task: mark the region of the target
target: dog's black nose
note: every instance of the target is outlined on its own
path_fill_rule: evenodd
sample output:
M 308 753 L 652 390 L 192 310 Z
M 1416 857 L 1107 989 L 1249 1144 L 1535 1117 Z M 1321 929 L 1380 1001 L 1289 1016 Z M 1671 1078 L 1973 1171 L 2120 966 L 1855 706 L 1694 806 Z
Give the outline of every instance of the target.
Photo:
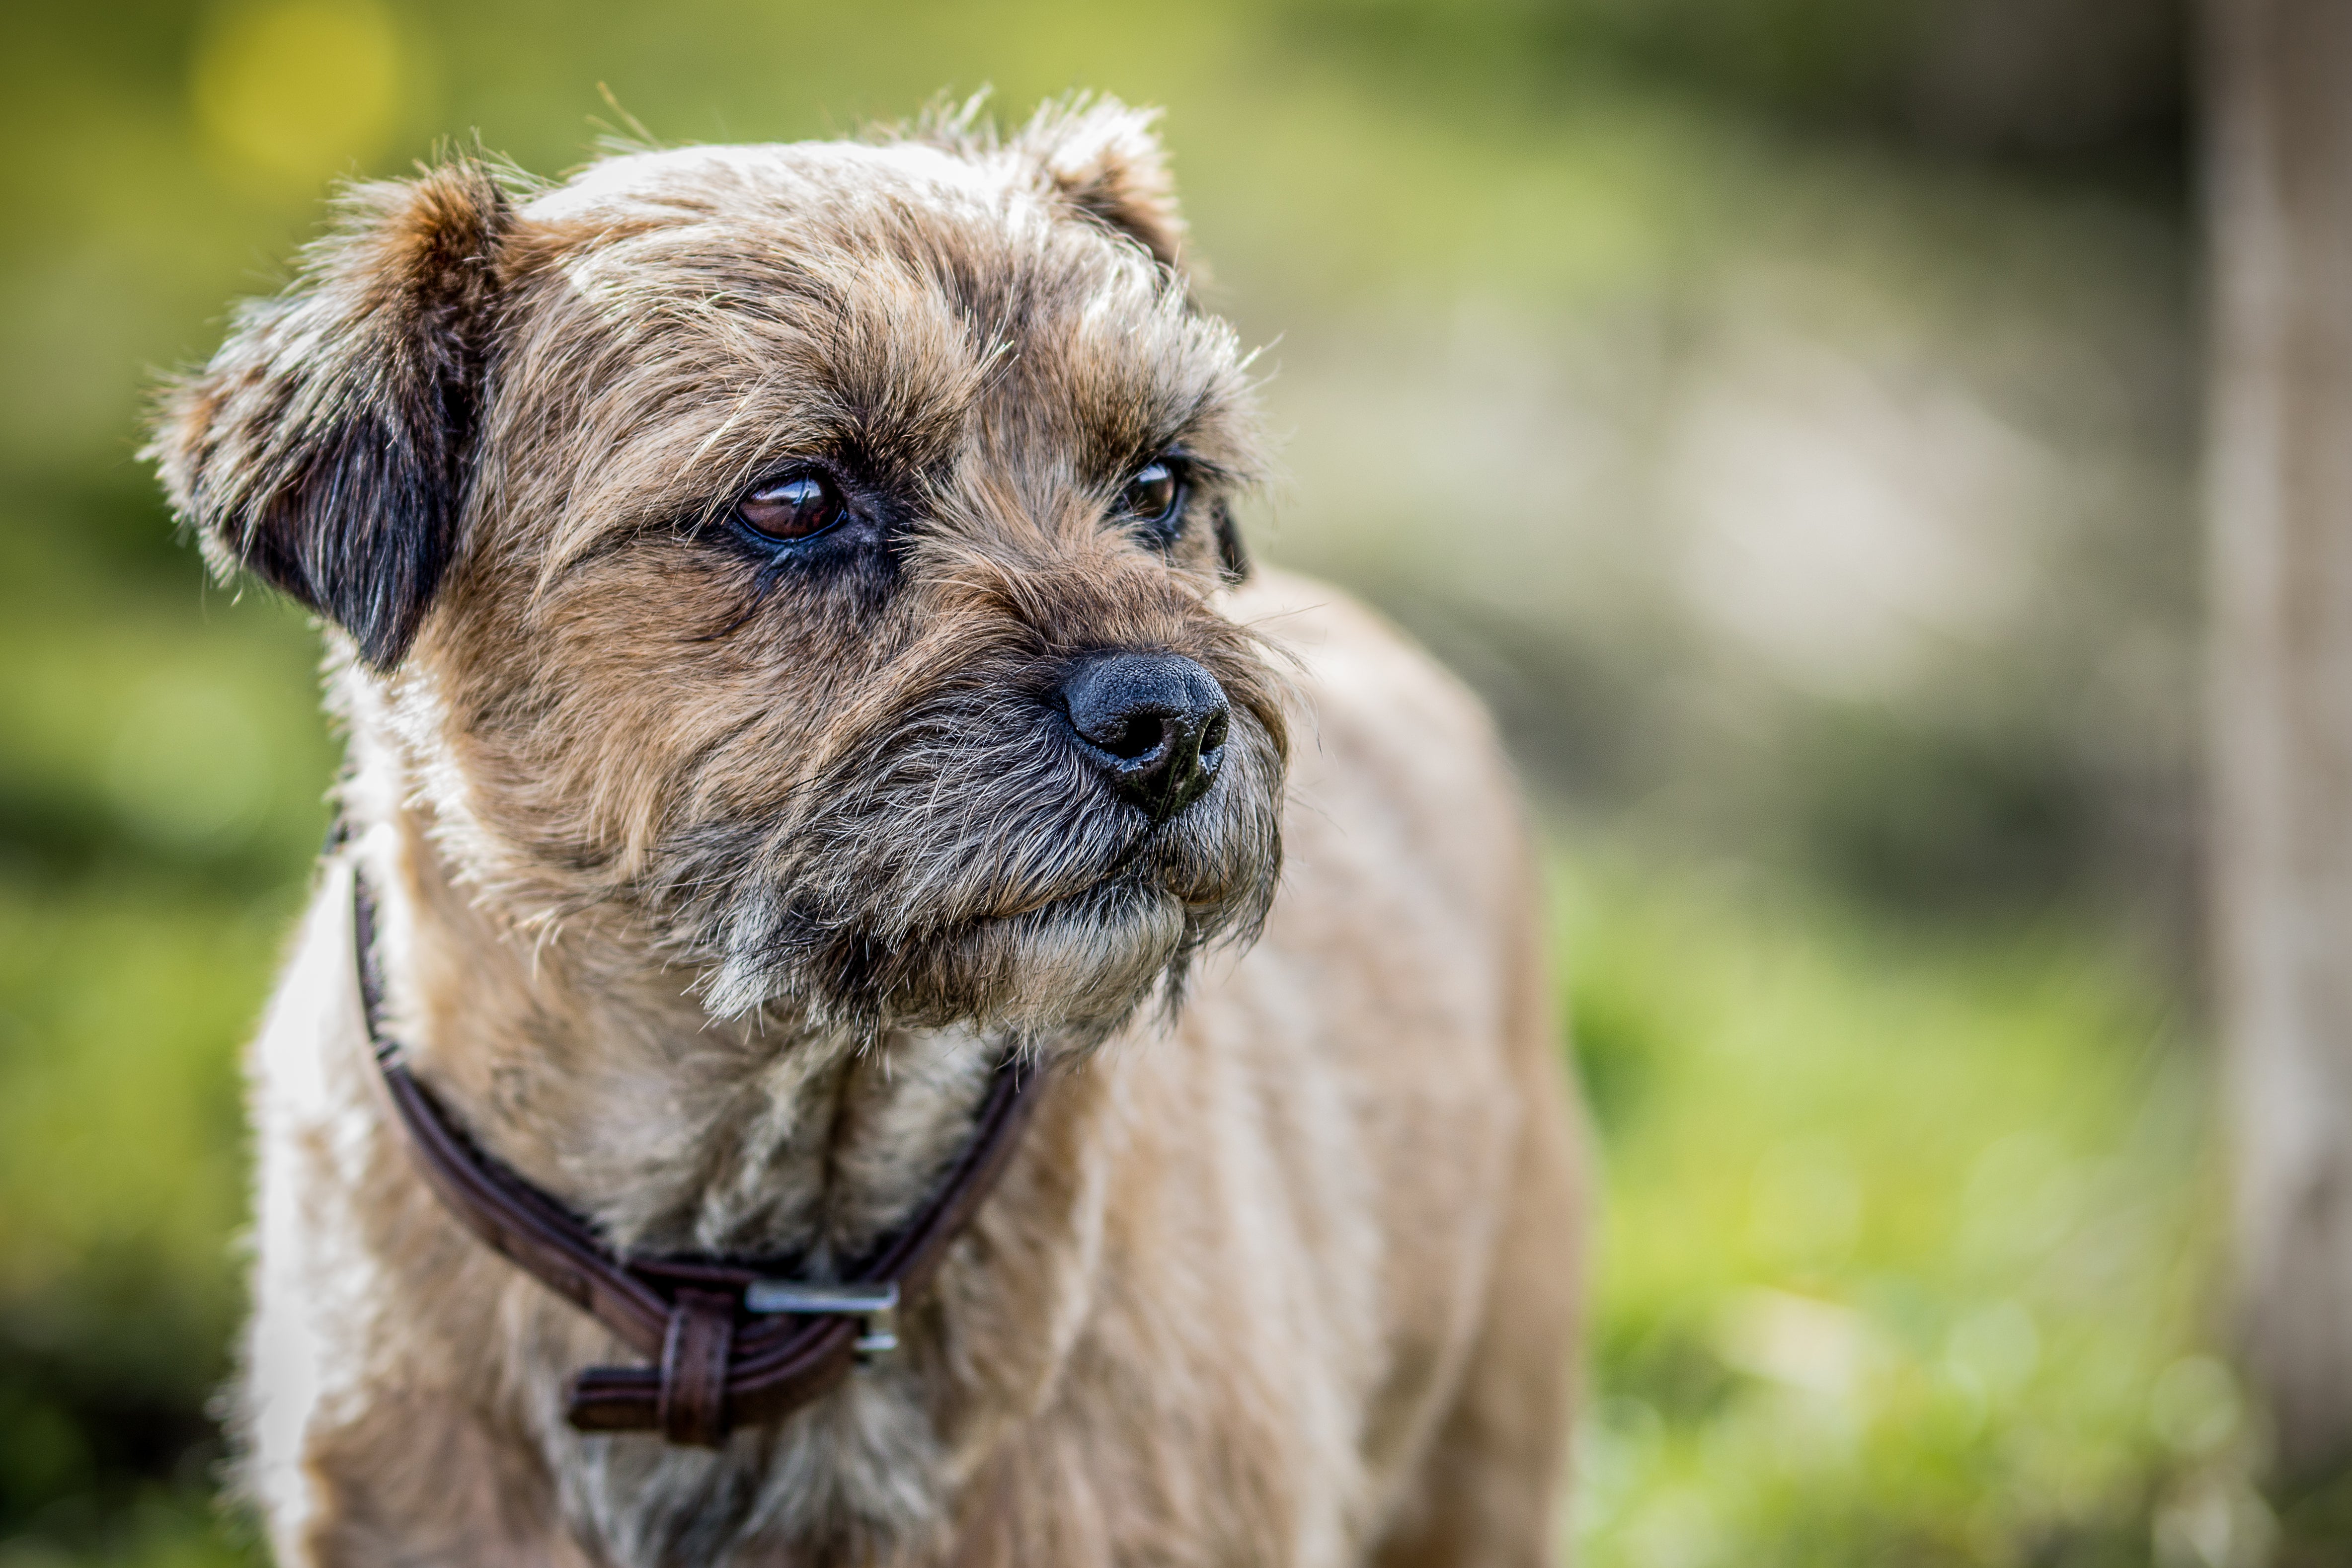
M 1221 686 L 1204 668 L 1189 658 L 1168 653 L 1107 652 L 1085 656 L 1068 672 L 1058 693 L 1083 752 L 1119 794 L 1161 821 L 1175 815 L 1206 791 L 1221 768 L 1229 723 L 1229 705 Z

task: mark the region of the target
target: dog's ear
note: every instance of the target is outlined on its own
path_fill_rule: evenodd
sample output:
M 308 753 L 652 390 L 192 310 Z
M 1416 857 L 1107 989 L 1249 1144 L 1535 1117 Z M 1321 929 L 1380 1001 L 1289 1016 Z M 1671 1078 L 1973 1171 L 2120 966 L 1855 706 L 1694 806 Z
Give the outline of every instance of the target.
M 1115 100 L 1105 98 L 1043 107 L 1015 140 L 1014 146 L 1036 161 L 1058 197 L 1084 214 L 1138 241 L 1164 265 L 1180 267 L 1186 228 L 1178 208 L 1163 148 L 1151 128 L 1159 111 L 1131 109 Z
M 1253 574 L 1253 563 L 1228 503 L 1220 500 L 1213 514 L 1213 539 L 1216 544 L 1220 574 L 1226 584 L 1237 585 L 1248 580 Z
M 198 532 L 207 559 L 224 577 L 245 566 L 344 628 L 371 665 L 386 669 L 402 658 L 457 548 L 480 397 L 499 310 L 501 250 L 515 222 L 510 200 L 487 167 L 464 159 L 410 181 L 364 184 L 347 194 L 338 225 L 306 252 L 299 277 L 285 294 L 245 307 L 212 363 L 166 391 L 150 448 L 177 516 Z

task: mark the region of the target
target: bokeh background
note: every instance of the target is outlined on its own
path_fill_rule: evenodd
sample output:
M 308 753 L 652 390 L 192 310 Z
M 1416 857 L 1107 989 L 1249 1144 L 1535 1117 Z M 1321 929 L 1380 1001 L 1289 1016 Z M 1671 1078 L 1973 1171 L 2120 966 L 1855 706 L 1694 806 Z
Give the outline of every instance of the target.
M 208 586 L 134 453 L 154 377 L 211 351 L 231 298 L 275 288 L 338 177 L 399 173 L 453 137 L 558 174 L 635 119 L 665 142 L 830 136 L 988 85 L 1002 119 L 1075 87 L 1160 105 L 1216 305 L 1259 344 L 1288 472 L 1246 520 L 1260 553 L 1360 590 L 1442 654 L 1494 703 L 1548 825 L 1562 991 L 1599 1129 L 1608 1189 L 1573 1546 L 1592 1565 L 2237 1564 L 2345 1561 L 2326 1496 L 2262 1496 L 2263 1431 L 2223 1360 L 2220 1189 L 2196 917 L 2199 554 L 2192 500 L 2198 370 L 2185 18 L 2166 0 L 1174 0 L 1148 5 L 374 0 L 11 6 L 0 65 L 0 1568 L 255 1562 L 251 1530 L 211 1501 L 221 1447 L 206 1414 L 238 1315 L 245 1150 L 236 1064 L 308 876 L 336 750 L 316 709 L 314 632 L 268 595 Z

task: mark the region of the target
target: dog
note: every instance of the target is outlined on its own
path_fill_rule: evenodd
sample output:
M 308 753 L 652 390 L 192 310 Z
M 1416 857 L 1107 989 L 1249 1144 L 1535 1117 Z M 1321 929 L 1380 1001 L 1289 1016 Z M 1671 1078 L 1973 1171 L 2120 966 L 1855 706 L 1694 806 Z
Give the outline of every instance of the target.
M 241 1481 L 284 1564 L 1526 1564 L 1554 1561 L 1581 1278 L 1580 1124 L 1559 1057 L 1520 805 L 1475 701 L 1382 623 L 1328 587 L 1251 566 L 1233 505 L 1265 472 L 1246 358 L 1192 289 L 1183 229 L 1150 115 L 1100 99 L 1051 104 L 1010 135 L 965 109 L 855 142 L 619 151 L 552 184 L 465 155 L 352 192 L 284 294 L 244 308 L 213 361 L 164 393 L 151 449 L 175 511 L 223 576 L 251 572 L 325 625 L 330 705 L 349 737 L 338 833 L 250 1060 L 258 1162 L 253 1309 L 235 1406 Z M 755 1409 L 741 1368 L 768 1289 L 815 1366 L 786 1404 Z M 929 1275 L 868 1279 L 859 1260 L 935 1219 Z M 651 1338 L 632 1345 L 603 1289 L 653 1300 Z

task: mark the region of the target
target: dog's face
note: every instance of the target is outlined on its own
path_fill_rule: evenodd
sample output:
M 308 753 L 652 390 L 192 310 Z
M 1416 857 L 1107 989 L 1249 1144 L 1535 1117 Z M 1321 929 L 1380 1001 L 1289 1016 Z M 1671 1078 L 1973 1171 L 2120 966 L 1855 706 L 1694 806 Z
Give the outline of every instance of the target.
M 1173 977 L 1203 942 L 1255 927 L 1276 879 L 1285 739 L 1276 683 L 1252 638 L 1216 608 L 1220 582 L 1244 570 L 1228 500 L 1255 470 L 1248 396 L 1231 331 L 1192 307 L 1174 252 L 1181 233 L 1142 119 L 1110 104 L 1041 119 L 1006 145 L 955 126 L 897 142 L 690 150 L 614 158 L 519 205 L 471 165 L 364 193 L 292 293 L 248 311 L 211 366 L 175 392 L 156 446 L 173 499 L 222 566 L 251 565 L 345 629 L 362 714 L 401 749 L 457 873 L 528 918 L 618 911 L 665 962 L 688 966 L 722 1016 L 772 1006 L 852 1026 L 964 1021 L 992 1028 L 1108 1027 Z

